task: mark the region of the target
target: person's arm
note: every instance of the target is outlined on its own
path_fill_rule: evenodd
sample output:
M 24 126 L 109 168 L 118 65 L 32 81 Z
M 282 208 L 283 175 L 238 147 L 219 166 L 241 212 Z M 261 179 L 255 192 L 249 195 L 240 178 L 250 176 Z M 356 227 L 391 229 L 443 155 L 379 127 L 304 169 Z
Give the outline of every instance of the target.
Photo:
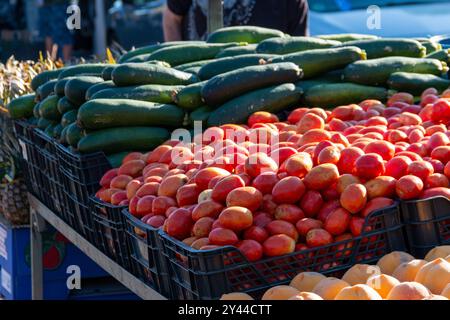
M 163 14 L 163 23 L 164 41 L 176 41 L 183 40 L 183 21 L 184 17 L 187 13 L 193 1 L 181 0 L 168 0 L 165 8 Z
M 293 36 L 309 36 L 308 23 L 308 10 L 309 12 L 308 4 L 306 0 L 290 0 L 288 6 L 288 31 L 287 33 Z
M 164 39 L 166 42 L 169 41 L 177 41 L 182 40 L 182 25 L 183 17 L 175 14 L 166 6 L 164 10 L 163 17 L 163 25 Z

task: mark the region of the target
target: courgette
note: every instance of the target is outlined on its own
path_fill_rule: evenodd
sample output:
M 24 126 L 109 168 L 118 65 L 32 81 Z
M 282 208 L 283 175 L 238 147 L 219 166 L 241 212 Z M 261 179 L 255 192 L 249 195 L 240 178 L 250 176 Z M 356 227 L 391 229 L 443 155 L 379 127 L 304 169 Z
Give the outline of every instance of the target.
M 286 55 L 278 57 L 272 59 L 271 62 L 275 63 L 286 62 L 292 62 L 299 66 L 303 71 L 305 79 L 312 78 L 330 71 L 343 68 L 349 64 L 359 60 L 365 60 L 366 58 L 365 52 L 357 47 L 343 47 L 341 48 L 317 49 L 296 53 Z
M 333 40 L 342 42 L 346 42 L 360 40 L 370 40 L 377 39 L 380 37 L 373 35 L 364 34 L 348 33 L 345 33 L 341 34 L 337 34 L 319 35 L 315 37 L 320 38 L 326 40 Z
M 201 91 L 203 87 L 206 82 L 201 82 L 187 86 L 178 91 L 174 97 L 174 100 L 176 104 L 184 109 L 189 110 L 193 110 L 203 105 L 203 101 Z
M 418 38 L 414 40 L 416 40 L 420 42 L 426 49 L 426 54 L 428 55 L 434 52 L 438 51 L 442 49 L 442 45 L 439 43 L 431 40 L 427 38 Z
M 50 70 L 44 71 L 38 74 L 32 79 L 31 84 L 31 90 L 36 91 L 38 87 L 47 82 L 54 79 L 57 79 L 59 75 L 64 69 L 65 68 L 61 68 L 61 69 Z
M 402 72 L 392 73 L 387 82 L 390 89 L 403 92 L 407 92 L 419 96 L 423 93 L 422 92 L 431 87 L 435 88 L 440 92 L 444 91 L 450 87 L 450 80 L 439 77 L 434 75 L 428 74 L 408 73 Z
M 219 53 L 222 49 L 234 46 L 243 45 L 238 43 L 227 43 L 221 44 L 211 43 L 209 44 L 190 44 L 168 47 L 160 49 L 152 53 L 149 58 L 151 60 L 159 60 L 164 61 L 168 63 L 173 67 L 192 62 L 197 61 L 212 59 Z
M 86 101 L 86 93 L 89 88 L 96 84 L 104 82 L 103 78 L 90 76 L 80 76 L 75 78 L 68 81 L 65 86 L 65 95 L 72 104 L 79 106 Z
M 39 118 L 37 125 L 37 128 L 43 130 L 44 130 L 51 124 L 56 124 L 56 122 L 53 122 L 44 118 Z
M 175 41 L 173 42 L 166 42 L 164 43 L 151 45 L 131 50 L 120 57 L 122 58 L 119 59 L 119 63 L 124 63 L 126 62 L 130 59 L 136 56 L 138 56 L 144 54 L 150 54 L 162 48 L 172 46 L 183 45 L 188 43 L 193 44 L 200 44 L 205 42 L 199 41 Z
M 36 103 L 35 100 L 35 94 L 27 94 L 29 95 L 24 95 L 14 99 L 9 102 L 7 108 L 12 119 L 21 119 L 28 118 L 33 116 L 33 110 Z
M 198 77 L 198 74 L 201 68 L 200 66 L 194 66 L 196 67 L 192 67 L 185 69 L 185 71 L 184 72 L 192 74 Z
M 36 103 L 33 108 L 33 117 L 38 118 L 40 118 L 40 114 L 39 111 L 40 107 L 40 103 Z
M 199 71 L 198 75 L 201 80 L 207 80 L 217 75 L 242 68 L 255 65 L 266 64 L 267 60 L 271 59 L 275 55 L 257 54 L 251 54 L 247 55 L 243 55 L 235 57 L 228 57 L 217 59 L 201 67 Z
M 101 129 L 105 128 L 130 126 L 130 124 L 137 126 L 151 126 L 182 127 L 185 114 L 183 110 L 174 105 L 166 104 L 155 104 L 150 102 L 122 99 L 111 100 L 109 99 L 96 99 L 85 103 L 80 108 L 78 112 L 78 123 L 85 129 Z
M 382 101 L 386 101 L 388 94 L 388 90 L 380 87 L 373 87 L 349 83 L 339 83 L 335 84 L 321 84 L 313 86 L 305 91 L 304 97 L 304 101 L 308 107 L 313 107 L 332 108 L 337 106 L 346 105 L 354 103 L 359 103 L 367 99 L 373 99 Z
M 78 150 L 82 153 L 87 153 L 99 151 L 102 151 L 107 154 L 112 154 L 129 150 L 151 150 L 170 138 L 170 134 L 167 129 L 158 127 L 136 127 L 123 127 L 100 130 L 92 132 L 81 139 L 78 143 Z
M 114 83 L 118 86 L 126 86 L 150 84 L 171 85 L 186 85 L 198 82 L 197 76 L 170 68 L 149 64 L 128 63 L 120 65 L 113 70 L 112 77 Z
M 54 137 L 54 132 L 55 128 L 60 124 L 56 123 L 51 123 L 51 124 L 47 126 L 44 130 L 44 132 L 47 136 L 52 137 Z
M 211 114 L 214 110 L 214 108 L 206 106 L 203 106 L 196 109 L 189 114 L 189 124 L 195 126 L 195 121 L 201 122 L 202 126 L 206 126 L 207 125 L 207 121 Z
M 63 128 L 64 128 L 73 123 L 77 120 L 77 116 L 78 112 L 77 110 L 72 110 L 70 111 L 69 111 L 64 114 L 63 115 L 61 119 L 61 124 Z
M 85 99 L 86 101 L 91 100 L 94 95 L 98 92 L 107 89 L 116 88 L 115 84 L 110 80 L 108 81 L 100 82 L 89 87 L 87 91 L 86 90 Z
M 38 87 L 36 91 L 36 97 L 37 101 L 41 101 L 43 100 L 50 95 L 54 93 L 54 88 L 57 81 L 56 79 L 53 79 Z
M 431 74 L 439 76 L 448 71 L 448 69 L 445 63 L 435 59 L 400 57 L 388 57 L 362 61 L 357 61 L 347 66 L 344 71 L 344 81 L 368 85 L 385 85 L 390 75 L 396 72 L 409 72 L 427 74 Z
M 55 83 L 54 89 L 54 93 L 60 97 L 64 97 L 65 95 L 65 91 L 64 93 L 66 83 L 70 80 L 76 77 L 69 77 L 59 80 Z
M 78 143 L 83 136 L 84 138 L 84 132 L 82 128 L 78 126 L 76 122 L 75 122 L 67 126 L 66 135 L 65 139 L 69 145 L 77 149 Z
M 94 63 L 90 64 L 82 64 L 69 67 L 66 68 L 59 74 L 58 79 L 63 79 L 68 77 L 81 76 L 79 75 L 88 76 L 102 77 L 102 74 L 105 67 L 109 65 L 106 64 Z
M 63 128 L 61 124 L 57 124 L 53 129 L 53 131 L 51 133 L 51 137 L 52 137 L 59 140 L 60 137 L 64 128 Z
M 63 97 L 59 99 L 57 104 L 57 108 L 60 114 L 64 114 L 69 111 L 75 109 L 77 109 L 77 107 L 68 100 L 67 97 Z
M 339 46 L 355 46 L 360 48 L 366 52 L 368 59 L 373 59 L 385 57 L 396 56 L 406 57 L 421 58 L 426 55 L 426 48 L 419 42 L 415 40 L 411 39 L 382 38 L 381 38 L 380 39 L 368 40 L 363 40 L 346 42 Z
M 111 65 L 107 65 L 103 70 L 102 74 L 102 78 L 106 81 L 112 80 L 112 72 L 117 65 L 113 64 Z
M 333 40 L 326 40 L 318 38 L 308 37 L 298 36 L 300 37 L 278 38 L 274 38 L 263 41 L 257 46 L 256 51 L 258 53 L 273 54 L 277 54 L 281 55 L 304 51 L 315 49 L 324 49 L 333 47 L 341 44 L 341 42 Z
M 57 107 L 58 103 L 59 97 L 55 95 L 50 95 L 40 103 L 39 113 L 41 117 L 51 121 L 58 122 L 60 121 L 62 114 L 59 112 Z
M 216 58 L 221 58 L 228 57 L 237 56 L 245 54 L 251 54 L 256 53 L 256 50 L 257 44 L 248 44 L 250 45 L 227 48 L 220 51 L 216 56 Z
M 143 63 L 143 62 L 147 61 L 151 54 L 142 54 L 133 57 L 127 60 L 127 63 Z
M 303 90 L 299 87 L 291 83 L 287 83 L 253 91 L 231 100 L 221 106 L 210 114 L 207 122 L 208 126 L 217 126 L 230 123 L 241 124 L 245 123 L 250 115 L 258 111 L 265 111 L 273 113 L 276 113 L 286 108 L 294 106 L 298 104 L 302 95 Z
M 64 127 L 60 135 L 58 142 L 64 145 L 66 145 L 67 144 L 66 135 L 68 129 L 68 125 L 67 127 Z
M 258 89 L 274 85 L 285 83 L 296 82 L 302 78 L 303 74 L 302 70 L 295 64 L 287 62 L 275 63 L 264 65 L 246 67 L 239 70 L 232 71 L 216 76 L 209 80 L 203 87 L 201 93 L 204 100 L 208 106 L 219 106 L 232 99 L 245 93 Z
M 280 37 L 285 37 L 286 35 L 282 32 L 278 30 L 260 27 L 252 26 L 234 26 L 230 27 L 226 27 L 215 31 L 208 36 L 207 43 L 218 43 L 241 42 L 246 42 L 250 44 L 255 43 L 259 43 L 264 40 L 269 38 Z
M 450 61 L 450 49 L 442 49 L 437 51 L 436 51 L 426 56 L 426 58 L 435 59 L 445 62 L 448 64 Z
M 149 84 L 151 85 L 147 85 L 124 87 L 119 87 L 108 89 L 102 90 L 94 94 L 90 99 L 128 99 L 135 100 L 152 102 L 157 103 L 173 103 L 173 94 L 185 87 L 183 86 L 155 85 Z
M 180 71 L 186 72 L 187 69 L 190 69 L 194 67 L 201 67 L 215 60 L 213 59 L 207 59 L 209 60 L 204 60 L 192 62 L 180 65 L 175 67 L 174 69 L 176 69 Z

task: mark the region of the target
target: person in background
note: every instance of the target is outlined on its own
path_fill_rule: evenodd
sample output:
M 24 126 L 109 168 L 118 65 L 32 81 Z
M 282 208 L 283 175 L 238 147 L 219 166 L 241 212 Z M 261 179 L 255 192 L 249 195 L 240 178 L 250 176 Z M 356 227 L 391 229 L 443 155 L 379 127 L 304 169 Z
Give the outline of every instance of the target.
M 223 0 L 224 26 L 247 25 L 252 25 L 270 28 L 277 29 L 293 36 L 308 36 L 308 5 L 306 0 L 266 0 L 262 1 L 252 0 Z M 207 27 L 207 0 L 168 0 L 163 16 L 163 28 L 165 41 L 192 40 L 205 40 Z
M 73 34 L 68 28 L 66 24 L 68 16 L 67 11 L 68 6 L 72 4 L 72 1 L 66 0 L 38 0 L 38 4 L 40 4 L 39 13 L 39 18 L 40 34 L 45 37 L 45 43 L 46 51 L 52 53 L 54 43 L 58 46 L 58 52 L 61 53 L 64 61 L 69 61 L 72 55 L 73 43 Z

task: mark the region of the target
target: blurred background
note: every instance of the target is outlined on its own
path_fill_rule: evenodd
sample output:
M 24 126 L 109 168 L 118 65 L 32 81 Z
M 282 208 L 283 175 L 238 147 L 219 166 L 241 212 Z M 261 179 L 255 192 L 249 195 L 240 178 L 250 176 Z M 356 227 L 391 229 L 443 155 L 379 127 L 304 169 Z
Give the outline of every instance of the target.
M 420 37 L 450 34 L 450 0 L 309 0 L 310 13 L 309 18 L 311 35 L 349 32 L 373 34 L 386 37 Z M 81 29 L 74 32 L 74 56 L 89 56 L 95 52 L 97 38 L 94 32 L 99 32 L 106 35 L 106 45 L 126 49 L 163 41 L 162 26 L 162 14 L 165 4 L 165 0 L 77 0 L 73 2 L 81 8 Z M 44 39 L 39 29 L 39 8 L 43 0 L 0 0 L 0 62 L 5 60 L 13 53 L 17 59 L 36 59 L 40 51 L 45 51 Z M 380 28 L 374 28 L 368 27 L 368 19 L 378 14 L 380 19 Z M 98 12 L 98 1 L 102 2 L 103 12 Z M 98 23 L 98 16 L 103 14 L 102 23 Z M 376 12 L 378 7 L 380 11 Z

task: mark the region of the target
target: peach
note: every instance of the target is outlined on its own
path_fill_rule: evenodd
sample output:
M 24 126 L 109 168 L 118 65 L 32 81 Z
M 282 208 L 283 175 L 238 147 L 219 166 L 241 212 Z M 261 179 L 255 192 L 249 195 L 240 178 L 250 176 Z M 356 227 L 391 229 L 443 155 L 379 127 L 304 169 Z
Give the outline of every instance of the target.
M 290 286 L 283 285 L 279 285 L 271 288 L 266 291 L 262 297 L 261 300 L 286 300 L 299 294 L 300 292 L 296 289 Z
M 366 283 L 368 278 L 373 275 L 376 275 L 381 274 L 380 268 L 377 266 L 373 266 L 365 264 L 356 264 L 348 270 L 346 272 L 343 276 L 342 279 L 351 285 L 364 284 Z
M 280 234 L 271 236 L 263 242 L 263 247 L 264 255 L 271 257 L 285 255 L 291 253 L 295 251 L 295 240 L 284 234 Z
M 394 251 L 384 256 L 378 261 L 377 265 L 380 269 L 383 274 L 392 275 L 395 270 L 400 264 L 414 260 L 413 256 L 405 252 L 399 251 Z
M 336 296 L 342 289 L 350 286 L 349 284 L 344 281 L 337 278 L 332 277 L 328 277 L 328 278 L 323 279 L 317 283 L 312 292 L 318 295 L 325 300 L 334 300 Z
M 415 282 L 404 282 L 398 284 L 392 288 L 388 295 L 387 294 L 386 300 L 421 300 L 430 296 L 430 294 L 427 288 L 419 283 Z
M 432 261 L 438 258 L 444 258 L 449 255 L 450 255 L 450 245 L 445 245 L 441 246 L 438 246 L 430 250 L 426 255 L 424 259 L 427 261 Z
M 245 293 L 236 292 L 236 293 L 223 294 L 220 299 L 225 301 L 228 300 L 254 300 L 251 296 Z
M 416 282 L 420 283 L 426 287 L 434 294 L 440 294 L 448 283 L 450 283 L 450 263 L 442 258 L 438 258 L 429 262 L 420 268 L 416 275 L 415 280 Z
M 263 195 L 260 191 L 253 187 L 241 187 L 233 190 L 227 195 L 226 199 L 226 203 L 228 207 L 235 206 L 239 206 L 244 207 L 248 209 L 254 213 L 261 205 L 263 199 Z
M 368 286 L 364 284 L 358 284 L 344 288 L 335 296 L 335 300 L 382 300 L 381 296 L 375 290 Z
M 308 292 L 302 292 L 288 299 L 289 300 L 325 300 L 318 295 L 314 293 Z
M 340 202 L 342 207 L 350 212 L 350 213 L 355 214 L 362 210 L 365 206 L 367 202 L 367 191 L 364 185 L 360 184 L 352 184 L 347 186 L 343 192 L 340 197 Z
M 414 259 L 409 261 L 401 263 L 401 264 L 397 266 L 397 268 L 393 271 L 392 276 L 397 279 L 401 282 L 410 282 L 414 281 L 415 278 L 417 273 L 427 262 L 426 260 Z
M 239 231 L 244 230 L 248 228 L 252 225 L 253 221 L 253 217 L 252 213 L 249 209 L 242 207 L 234 206 L 230 206 L 221 212 L 218 219 L 220 224 L 225 228 L 235 231 Z
M 312 292 L 318 283 L 327 278 L 325 276 L 319 273 L 315 272 L 301 272 L 296 276 L 292 279 L 289 285 L 293 287 L 302 292 Z
M 327 163 L 328 164 L 322 164 L 315 167 L 306 175 L 303 181 L 307 188 L 314 190 L 322 190 L 327 188 L 338 180 L 339 176 L 338 167 L 337 169 L 336 165 Z

